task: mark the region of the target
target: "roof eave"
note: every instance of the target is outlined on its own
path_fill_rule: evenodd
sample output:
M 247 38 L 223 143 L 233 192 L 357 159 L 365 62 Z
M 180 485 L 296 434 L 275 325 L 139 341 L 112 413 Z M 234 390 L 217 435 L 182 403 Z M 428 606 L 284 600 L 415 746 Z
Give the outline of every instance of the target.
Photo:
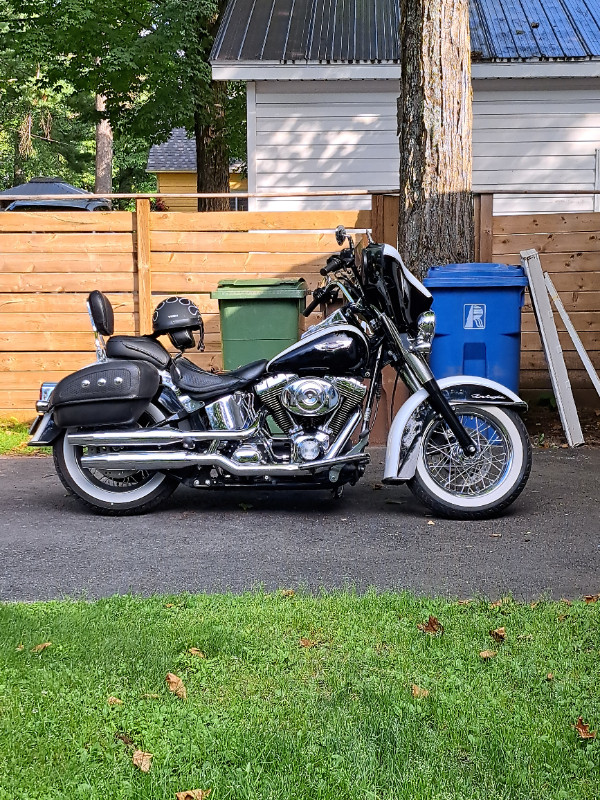
M 398 62 L 357 62 L 353 63 L 331 62 L 297 62 L 290 63 L 259 61 L 229 62 L 220 61 L 212 63 L 212 75 L 214 80 L 235 80 L 250 81 L 273 80 L 345 80 L 400 79 L 400 66 Z M 519 78 L 583 78 L 600 77 L 600 58 L 575 60 L 546 60 L 477 62 L 472 65 L 472 79 Z

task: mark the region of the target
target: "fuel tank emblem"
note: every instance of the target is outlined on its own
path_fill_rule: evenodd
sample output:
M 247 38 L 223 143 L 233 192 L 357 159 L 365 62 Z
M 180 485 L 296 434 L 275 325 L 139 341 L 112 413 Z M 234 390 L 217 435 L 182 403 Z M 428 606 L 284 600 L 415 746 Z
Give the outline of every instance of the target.
M 353 341 L 349 337 L 343 336 L 344 337 L 339 337 L 334 340 L 325 341 L 315 345 L 315 349 L 321 351 L 334 352 L 340 350 L 348 350 L 352 345 Z

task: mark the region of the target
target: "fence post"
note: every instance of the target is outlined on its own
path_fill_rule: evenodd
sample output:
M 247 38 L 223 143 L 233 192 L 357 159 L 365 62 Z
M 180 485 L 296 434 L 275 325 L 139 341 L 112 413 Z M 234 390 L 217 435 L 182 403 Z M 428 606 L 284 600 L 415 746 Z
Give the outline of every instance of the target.
M 397 248 L 398 238 L 399 195 L 379 193 L 371 193 L 372 209 L 372 235 L 374 240 L 379 243 L 387 243 Z
M 474 219 L 475 241 L 475 261 L 480 262 L 489 263 L 493 260 L 493 193 L 479 193 L 474 195 Z
M 144 335 L 152 332 L 151 321 L 152 310 L 151 287 L 150 240 L 150 201 L 146 199 L 137 199 L 135 216 L 136 224 L 136 261 L 138 304 L 138 335 Z

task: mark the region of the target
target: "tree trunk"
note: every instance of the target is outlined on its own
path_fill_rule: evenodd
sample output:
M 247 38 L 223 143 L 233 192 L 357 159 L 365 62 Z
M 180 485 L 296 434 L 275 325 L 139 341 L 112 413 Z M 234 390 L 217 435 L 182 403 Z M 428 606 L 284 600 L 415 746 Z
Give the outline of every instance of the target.
M 468 0 L 401 0 L 400 42 L 401 46 L 401 92 L 398 102 L 398 127 L 400 159 L 399 249 L 408 267 L 421 278 L 430 266 L 472 261 L 474 249 L 473 206 L 471 188 L 472 153 L 472 95 L 470 73 L 470 43 L 468 19 Z
M 212 111 L 210 123 L 206 122 L 206 114 L 197 108 L 194 114 L 197 170 L 197 193 L 229 193 L 229 164 L 225 122 L 225 106 L 227 91 L 227 84 L 222 82 L 212 82 L 210 88 L 212 96 Z M 198 198 L 198 211 L 213 211 L 229 209 L 229 198 L 214 198 L 206 199 Z
M 109 120 L 102 117 L 96 126 L 95 194 L 110 194 L 112 190 L 113 137 L 112 129 Z M 100 95 L 96 95 L 96 111 L 103 113 L 106 109 L 106 101 L 104 96 Z
M 14 135 L 14 146 L 13 169 L 13 187 L 17 186 L 25 182 L 25 178 L 23 168 L 23 164 L 19 144 L 20 139 L 19 132 L 15 130 Z

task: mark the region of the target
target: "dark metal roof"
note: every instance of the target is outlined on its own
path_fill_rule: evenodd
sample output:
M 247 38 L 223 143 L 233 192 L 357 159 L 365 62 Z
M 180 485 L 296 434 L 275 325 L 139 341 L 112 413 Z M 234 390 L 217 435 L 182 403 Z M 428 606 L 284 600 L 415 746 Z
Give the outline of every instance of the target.
M 57 177 L 36 177 L 27 182 L 4 191 L 0 192 L 0 196 L 5 195 L 15 196 L 16 195 L 54 195 L 63 194 L 67 195 L 80 194 L 89 194 L 86 191 L 71 185 Z
M 153 145 L 150 150 L 147 167 L 147 171 L 151 172 L 174 171 L 196 171 L 196 157 L 195 140 L 188 137 L 185 128 L 178 128 L 173 130 L 167 142 L 159 145 Z
M 211 56 L 212 63 L 255 61 L 285 62 L 398 62 L 399 0 L 230 0 L 223 17 Z M 475 59 L 484 61 L 505 60 L 588 59 L 600 57 L 600 0 L 470 0 L 471 44 Z

